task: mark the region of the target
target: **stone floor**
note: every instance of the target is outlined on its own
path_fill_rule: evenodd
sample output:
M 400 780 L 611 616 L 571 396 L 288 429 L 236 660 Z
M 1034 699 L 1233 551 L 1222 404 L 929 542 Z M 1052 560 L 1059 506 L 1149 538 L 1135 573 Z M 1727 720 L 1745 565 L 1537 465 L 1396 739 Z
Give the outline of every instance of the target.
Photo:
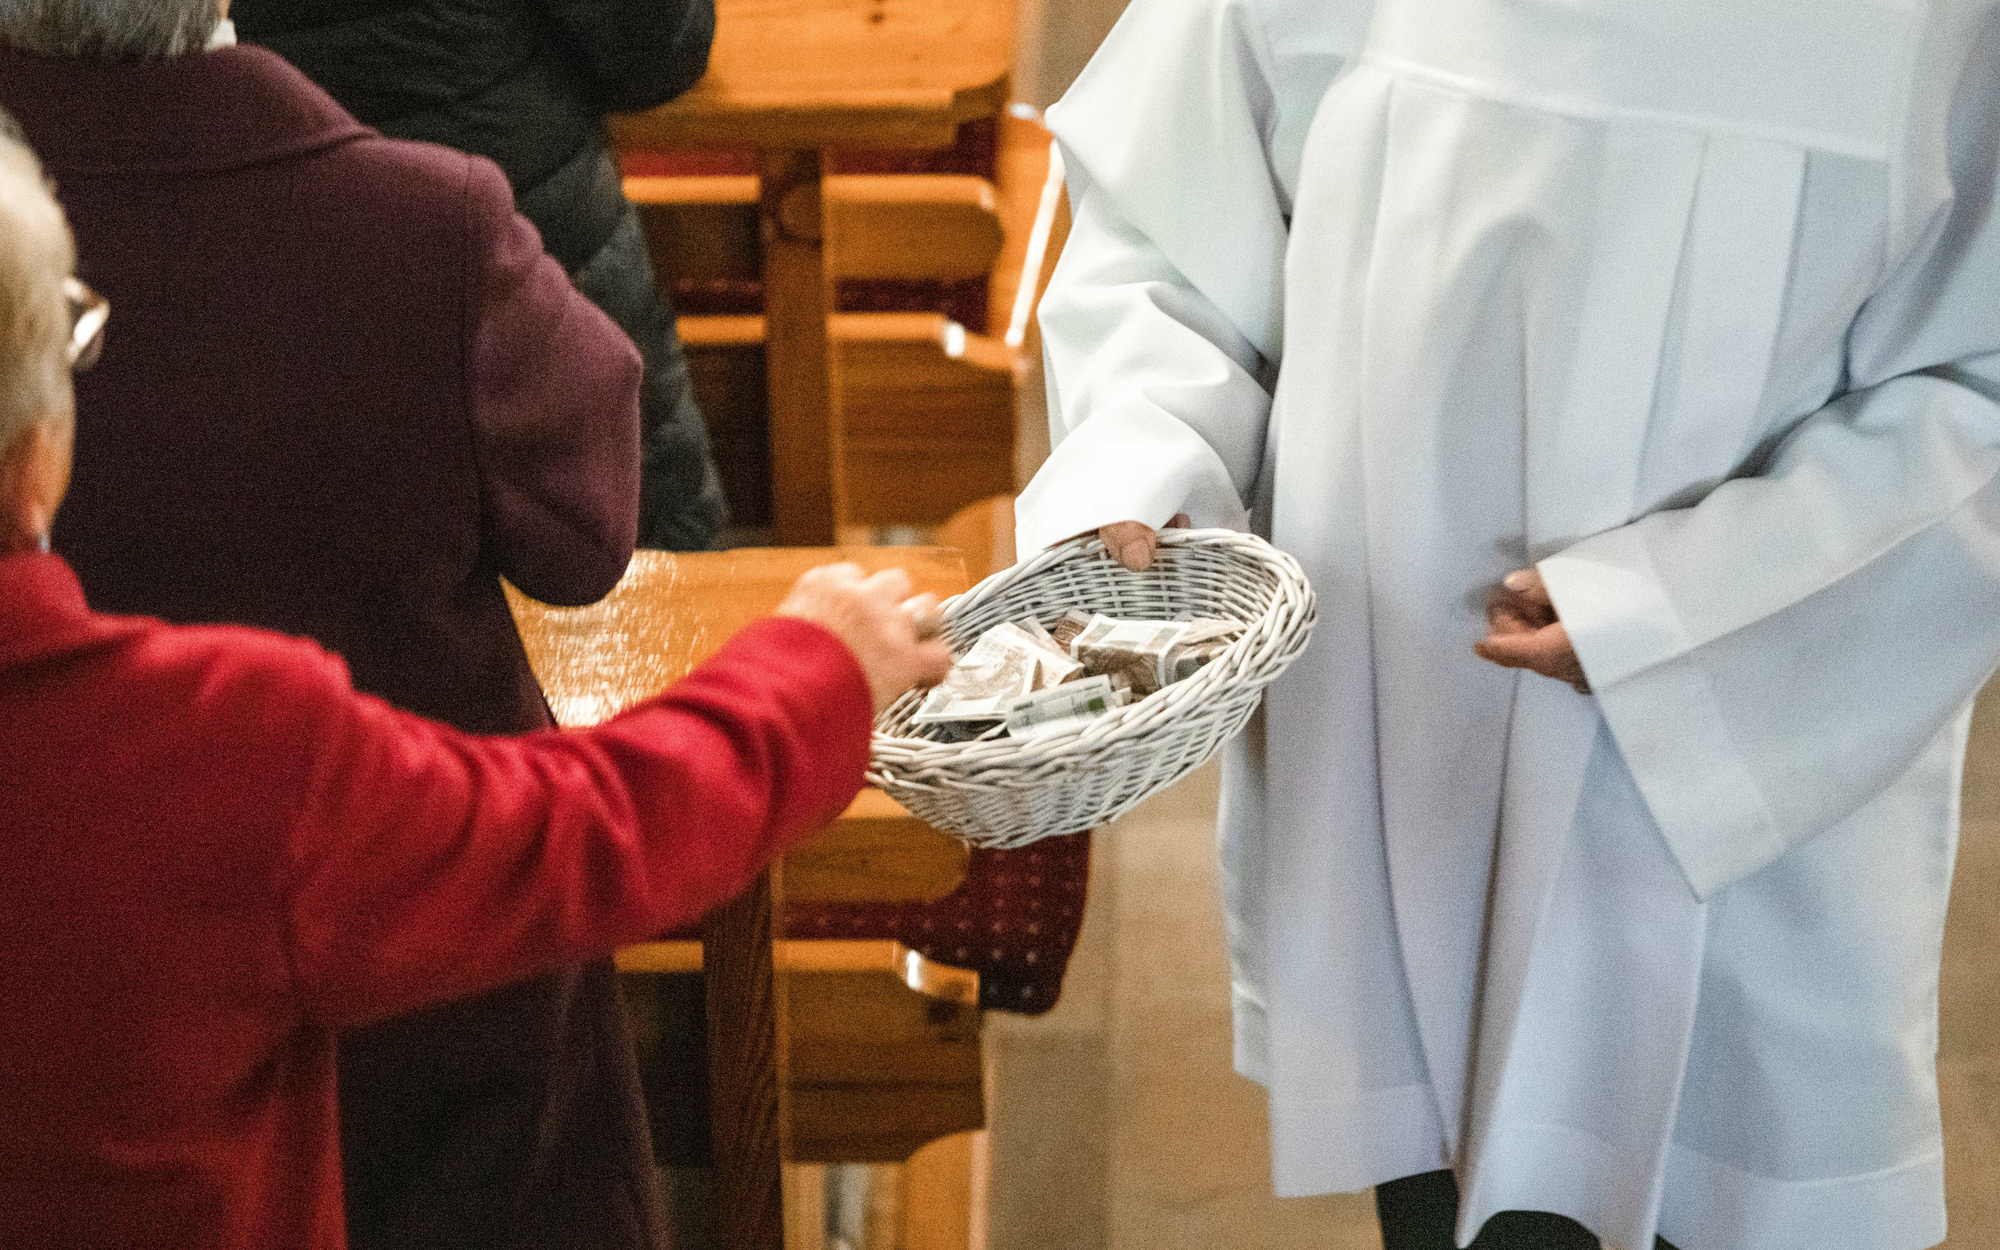
M 1063 1003 L 1039 1020 L 989 1016 L 990 1160 L 988 1246 L 994 1250 L 1378 1250 L 1370 1201 L 1363 1195 L 1284 1200 L 1270 1196 L 1264 1096 L 1230 1070 L 1227 981 L 1214 874 L 1214 776 L 1209 769 L 1139 809 L 1097 840 L 1091 905 Z M 2000 685 L 1981 704 L 1967 773 L 1964 831 L 1944 963 L 1940 1076 L 1944 1099 L 1951 1250 L 2000 1248 L 2000 873 Z

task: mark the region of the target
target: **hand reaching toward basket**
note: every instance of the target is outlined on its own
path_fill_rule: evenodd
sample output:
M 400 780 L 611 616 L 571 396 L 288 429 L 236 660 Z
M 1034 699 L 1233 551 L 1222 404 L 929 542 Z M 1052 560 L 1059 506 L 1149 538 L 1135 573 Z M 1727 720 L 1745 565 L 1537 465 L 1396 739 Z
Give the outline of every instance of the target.
M 825 627 L 850 648 L 865 673 L 877 714 L 909 689 L 934 685 L 948 673 L 953 659 L 948 645 L 937 637 L 937 600 L 933 595 L 910 597 L 912 586 L 908 573 L 895 568 L 868 575 L 854 564 L 836 564 L 813 569 L 801 576 L 777 610 L 775 615 L 797 617 Z
M 1158 547 L 1158 534 L 1149 526 L 1139 521 L 1121 521 L 1100 527 L 1098 534 L 1109 552 L 1125 567 L 1134 572 L 1143 572 L 1150 566 Z M 1189 528 L 1192 520 L 1187 513 L 1179 513 L 1167 522 L 1167 528 Z

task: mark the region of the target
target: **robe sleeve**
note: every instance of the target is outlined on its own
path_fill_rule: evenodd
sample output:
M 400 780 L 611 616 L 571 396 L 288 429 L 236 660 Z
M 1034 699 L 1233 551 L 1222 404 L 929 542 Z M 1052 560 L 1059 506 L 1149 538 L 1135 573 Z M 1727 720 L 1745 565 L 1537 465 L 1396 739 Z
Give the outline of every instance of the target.
M 2000 76 L 1987 56 L 1958 95 L 1950 133 L 1953 198 L 1923 242 L 1874 293 L 1848 336 L 1849 389 L 1792 429 L 1754 475 L 1726 482 L 1693 507 L 1660 512 L 1576 544 L 1539 564 L 1613 735 L 1655 819 L 1697 896 L 1703 899 L 1854 813 L 1899 776 L 1981 687 L 2000 659 L 2000 297 L 2000 226 L 1993 220 L 1996 150 L 2000 150 Z
M 1021 497 L 1018 542 L 1023 555 L 1107 522 L 1131 519 L 1159 526 L 1178 511 L 1189 511 L 1196 525 L 1243 526 L 1262 457 L 1270 406 L 1267 382 L 1281 351 L 1283 276 L 1290 207 L 1283 167 L 1310 111 L 1339 65 L 1324 56 L 1279 62 L 1259 11 L 1236 0 L 1136 0 L 1075 85 L 1048 116 L 1061 148 L 1074 211 L 1072 232 L 1039 311 L 1047 364 L 1052 455 Z
M 288 719 L 311 727 L 310 762 L 289 836 L 289 878 L 281 887 L 294 982 L 309 1016 L 341 1029 L 491 988 L 681 926 L 740 892 L 787 844 L 835 819 L 859 788 L 868 755 L 872 703 L 861 667 L 837 637 L 804 621 L 776 619 L 753 625 L 666 693 L 590 731 L 481 739 L 411 716 L 329 679 L 295 690 Z

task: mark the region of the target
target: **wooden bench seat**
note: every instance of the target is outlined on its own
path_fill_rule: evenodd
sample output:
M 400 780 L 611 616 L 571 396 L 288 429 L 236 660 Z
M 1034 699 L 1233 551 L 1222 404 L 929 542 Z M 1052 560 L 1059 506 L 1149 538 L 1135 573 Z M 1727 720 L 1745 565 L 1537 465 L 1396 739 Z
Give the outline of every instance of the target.
M 964 279 L 985 277 L 999 260 L 1004 245 L 997 187 L 983 178 L 959 175 L 846 175 L 825 179 L 829 233 L 828 269 L 836 279 Z M 668 283 L 690 279 L 757 278 L 761 264 L 758 216 L 759 181 L 755 176 L 627 177 L 624 193 L 640 210 L 658 277 Z
M 937 313 L 846 313 L 830 318 L 830 331 L 840 363 L 848 524 L 940 524 L 967 501 L 1013 490 L 1018 355 L 996 337 L 970 333 Z M 760 422 L 762 392 L 752 383 L 761 377 L 765 322 L 758 316 L 691 316 L 680 319 L 697 394 L 721 439 L 734 423 Z

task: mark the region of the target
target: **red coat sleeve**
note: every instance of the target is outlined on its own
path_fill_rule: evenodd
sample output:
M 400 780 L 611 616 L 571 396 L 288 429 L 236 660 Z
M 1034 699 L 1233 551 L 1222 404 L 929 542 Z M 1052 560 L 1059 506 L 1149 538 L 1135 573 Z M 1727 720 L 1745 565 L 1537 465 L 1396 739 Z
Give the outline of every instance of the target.
M 318 726 L 304 795 L 292 829 L 287 905 L 293 972 L 309 1015 L 344 1028 L 496 986 L 557 965 L 597 955 L 692 920 L 741 891 L 788 843 L 834 819 L 858 790 L 867 759 L 871 703 L 864 675 L 845 645 L 816 625 L 775 618 L 753 626 L 668 692 L 591 731 L 480 739 L 422 720 L 328 683 L 310 717 Z
M 511 190 L 496 165 L 470 158 L 467 193 L 467 263 L 466 385 L 486 536 L 501 573 L 530 596 L 548 603 L 573 606 L 594 602 L 613 588 L 628 566 L 637 538 L 640 459 L 640 357 L 622 330 L 575 289 L 561 267 L 544 253 L 539 235 L 515 210 Z

